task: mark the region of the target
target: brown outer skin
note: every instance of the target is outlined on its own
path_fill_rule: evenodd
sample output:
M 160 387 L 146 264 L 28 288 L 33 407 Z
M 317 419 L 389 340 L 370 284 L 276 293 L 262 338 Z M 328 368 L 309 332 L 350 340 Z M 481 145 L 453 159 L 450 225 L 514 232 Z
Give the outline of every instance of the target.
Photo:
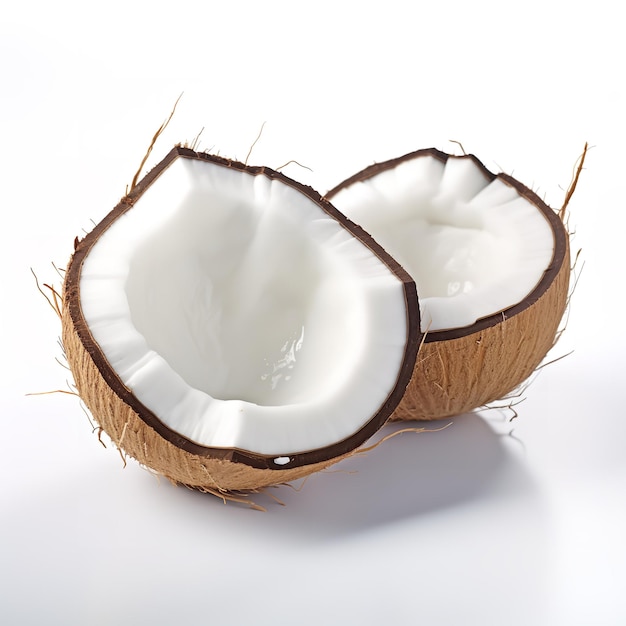
M 254 167 L 176 146 L 82 241 L 75 240 L 75 250 L 67 269 L 63 292 L 62 339 L 68 362 L 73 374 L 79 394 L 99 424 L 117 446 L 142 464 L 178 483 L 202 489 L 222 491 L 251 490 L 296 479 L 325 468 L 351 455 L 385 423 L 403 396 L 413 371 L 421 336 L 415 283 L 405 270 L 380 247 L 370 236 L 340 213 L 316 192 L 268 168 Z M 262 175 L 279 180 L 308 196 L 376 254 L 403 284 L 407 309 L 407 341 L 403 363 L 394 388 L 382 406 L 360 430 L 344 440 L 327 447 L 299 453 L 266 456 L 239 449 L 212 448 L 200 445 L 173 431 L 137 399 L 118 377 L 95 341 L 82 314 L 79 285 L 82 264 L 92 247 L 113 222 L 131 208 L 136 200 L 177 158 L 198 159 L 253 175 Z M 275 463 L 276 456 L 290 456 L 289 468 Z
M 569 236 L 561 220 L 536 194 L 519 182 L 506 174 L 493 175 L 474 155 L 452 156 L 433 148 L 416 151 L 396 159 L 370 166 L 332 189 L 324 196 L 331 200 L 340 190 L 369 179 L 410 159 L 430 157 L 446 162 L 449 158 L 472 159 L 488 180 L 500 179 L 537 207 L 548 221 L 554 234 L 555 248 L 552 261 L 534 290 L 521 302 L 510 308 L 480 320 L 468 327 L 427 333 L 417 359 L 413 376 L 404 397 L 392 415 L 391 420 L 432 420 L 463 414 L 505 397 L 516 389 L 532 374 L 554 344 L 560 323 L 567 305 L 570 273 Z

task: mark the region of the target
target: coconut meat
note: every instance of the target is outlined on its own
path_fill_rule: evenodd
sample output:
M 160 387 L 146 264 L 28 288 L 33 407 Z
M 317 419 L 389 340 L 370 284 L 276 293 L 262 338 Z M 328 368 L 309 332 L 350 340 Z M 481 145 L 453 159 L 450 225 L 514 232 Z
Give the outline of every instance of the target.
M 554 250 L 554 236 L 548 220 L 536 206 L 499 178 L 490 180 L 471 158 L 453 158 L 444 162 L 432 156 L 425 155 L 403 161 L 394 167 L 341 189 L 330 199 L 336 207 L 371 234 L 415 278 L 420 298 L 422 331 L 434 331 L 466 327 L 485 317 L 504 310 L 522 301 L 537 285 L 552 261 Z
M 159 176 L 128 211 L 112 222 L 84 259 L 80 280 L 81 308 L 91 334 L 112 369 L 134 396 L 172 430 L 199 444 L 210 447 L 235 448 L 276 457 L 277 464 L 288 465 L 291 454 L 329 446 L 358 432 L 385 402 L 396 383 L 407 343 L 407 315 L 403 284 L 382 261 L 309 197 L 280 180 L 231 169 L 208 161 L 178 158 Z

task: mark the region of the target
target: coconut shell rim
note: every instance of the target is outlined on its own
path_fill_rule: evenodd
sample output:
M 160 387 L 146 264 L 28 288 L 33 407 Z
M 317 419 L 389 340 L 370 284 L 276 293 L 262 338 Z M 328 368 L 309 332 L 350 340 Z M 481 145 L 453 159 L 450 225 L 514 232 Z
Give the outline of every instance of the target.
M 364 230 L 341 213 L 326 199 L 310 187 L 299 183 L 279 172 L 265 166 L 254 166 L 176 145 L 159 164 L 147 173 L 115 207 L 82 239 L 75 238 L 74 251 L 67 268 L 64 284 L 63 300 L 69 314 L 74 331 L 110 390 L 135 412 L 143 422 L 171 444 L 192 455 L 239 463 L 257 469 L 285 470 L 310 465 L 315 465 L 341 458 L 355 450 L 382 428 L 401 401 L 412 376 L 422 336 L 420 328 L 420 313 L 415 282 L 405 269 Z M 304 194 L 366 246 L 402 283 L 407 314 L 407 336 L 403 361 L 394 386 L 385 401 L 367 422 L 352 435 L 328 446 L 302 452 L 266 455 L 238 448 L 223 448 L 202 445 L 170 428 L 147 407 L 140 402 L 118 377 L 94 338 L 83 315 L 80 300 L 80 281 L 82 266 L 91 249 L 113 222 L 132 208 L 134 204 L 168 167 L 178 158 L 196 159 L 257 176 L 262 175 L 274 180 L 278 180 Z M 287 464 L 275 463 L 281 457 L 290 457 Z

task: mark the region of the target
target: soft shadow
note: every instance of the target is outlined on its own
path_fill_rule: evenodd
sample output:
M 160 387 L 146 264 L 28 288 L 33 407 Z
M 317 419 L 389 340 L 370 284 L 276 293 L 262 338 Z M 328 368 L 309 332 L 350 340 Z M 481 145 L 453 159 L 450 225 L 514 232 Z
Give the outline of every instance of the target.
M 412 423 L 407 426 L 424 426 L 429 432 L 400 434 L 367 453 L 345 461 L 324 472 L 312 476 L 294 489 L 284 485 L 251 498 L 268 509 L 266 514 L 250 512 L 252 530 L 257 534 L 263 529 L 300 540 L 302 533 L 309 538 L 329 539 L 371 530 L 412 517 L 421 516 L 447 508 L 490 497 L 504 488 L 509 494 L 529 483 L 517 463 L 504 448 L 502 438 L 477 414 L 467 414 L 451 420 L 421 424 Z M 385 436 L 408 425 L 385 427 L 378 436 Z M 278 506 L 271 496 L 280 499 L 286 506 Z M 247 525 L 245 521 L 237 514 L 237 523 Z

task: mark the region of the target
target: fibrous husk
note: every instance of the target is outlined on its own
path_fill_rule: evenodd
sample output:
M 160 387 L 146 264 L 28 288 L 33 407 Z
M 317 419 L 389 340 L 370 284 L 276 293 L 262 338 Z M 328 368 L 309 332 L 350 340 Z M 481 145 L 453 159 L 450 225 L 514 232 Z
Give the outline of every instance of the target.
M 559 272 L 545 293 L 525 310 L 508 317 L 504 311 L 499 320 L 481 330 L 458 338 L 426 340 L 419 353 L 413 378 L 401 402 L 393 413 L 392 419 L 411 420 L 428 420 L 463 414 L 507 396 L 532 375 L 553 345 L 567 302 L 570 272 L 569 253 L 566 252 Z
M 562 220 L 564 213 L 552 210 L 532 191 L 509 175 L 503 174 L 493 175 L 474 155 L 452 156 L 435 149 L 425 149 L 408 154 L 396 159 L 373 165 L 354 175 L 328 192 L 325 196 L 333 202 L 338 193 L 364 182 L 369 182 L 379 174 L 388 171 L 409 160 L 419 158 L 434 158 L 445 163 L 449 159 L 470 159 L 489 181 L 498 178 L 535 206 L 546 217 L 554 236 L 554 249 L 552 260 L 535 288 L 520 302 L 464 328 L 431 332 L 427 331 L 417 359 L 413 376 L 403 399 L 393 413 L 392 420 L 434 420 L 468 412 L 505 397 L 522 384 L 536 369 L 554 344 L 568 301 L 570 274 L 569 234 Z M 380 201 L 380 211 L 385 210 L 384 202 Z M 387 250 L 393 255 L 393 249 L 390 245 Z M 376 232 L 369 233 L 376 239 Z
M 326 468 L 351 455 L 385 423 L 400 400 L 410 378 L 421 337 L 419 329 L 419 311 L 415 297 L 415 285 L 406 272 L 365 233 L 347 220 L 330 204 L 313 191 L 268 168 L 259 168 L 177 147 L 121 200 L 118 206 L 82 240 L 75 240 L 75 250 L 65 275 L 61 316 L 63 347 L 78 393 L 100 427 L 120 450 L 148 468 L 178 484 L 221 494 L 257 489 L 294 480 Z M 167 427 L 151 410 L 143 406 L 118 376 L 95 340 L 82 313 L 80 285 L 81 268 L 92 247 L 114 221 L 125 214 L 152 183 L 178 158 L 197 160 L 254 176 L 261 176 L 280 181 L 308 196 L 370 250 L 403 285 L 408 324 L 404 358 L 394 387 L 382 406 L 373 408 L 371 419 L 356 433 L 323 449 L 296 451 L 289 457 L 289 467 L 283 467 L 275 455 L 265 455 L 234 448 L 216 448 L 200 445 Z

